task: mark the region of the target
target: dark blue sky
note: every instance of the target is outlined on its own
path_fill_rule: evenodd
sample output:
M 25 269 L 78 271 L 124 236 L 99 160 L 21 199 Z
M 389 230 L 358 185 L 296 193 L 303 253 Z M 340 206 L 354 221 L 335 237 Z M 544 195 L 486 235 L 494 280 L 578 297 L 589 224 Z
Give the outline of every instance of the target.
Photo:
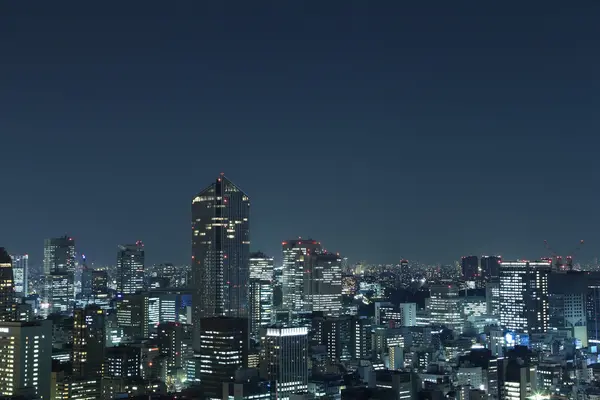
M 563 2 L 329 1 L 9 2 L 0 10 L 0 244 L 15 252 L 29 252 L 39 263 L 44 238 L 70 232 L 91 261 L 114 263 L 117 243 L 144 240 L 149 262 L 188 262 L 190 250 L 190 200 L 222 171 L 251 196 L 253 247 L 279 256 L 281 239 L 308 234 L 350 258 L 392 263 L 401 257 L 446 263 L 468 253 L 499 253 L 506 257 L 544 256 L 543 239 L 565 251 L 586 238 L 585 258 L 596 256 L 600 235 L 598 150 L 600 146 L 600 2 Z

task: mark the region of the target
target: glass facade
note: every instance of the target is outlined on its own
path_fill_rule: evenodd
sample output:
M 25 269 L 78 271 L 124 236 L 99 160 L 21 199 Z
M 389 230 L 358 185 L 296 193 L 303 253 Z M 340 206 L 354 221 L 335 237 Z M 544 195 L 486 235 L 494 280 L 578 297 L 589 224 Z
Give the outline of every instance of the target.
M 305 256 L 300 256 L 305 258 L 304 267 L 305 265 L 304 275 L 303 302 L 305 311 L 316 312 L 323 312 L 324 315 L 335 316 L 340 314 L 342 307 L 342 291 L 341 284 L 342 278 L 341 263 L 342 259 L 338 255 L 330 253 L 322 254 L 309 254 Z
M 145 257 L 144 246 L 141 241 L 137 241 L 135 244 L 125 245 L 120 245 L 117 257 L 117 268 L 118 272 L 117 281 L 117 291 L 121 294 L 135 294 L 136 292 L 144 290 L 144 271 Z
M 12 255 L 13 267 L 13 274 L 14 278 L 15 292 L 19 295 L 24 296 L 28 296 L 28 255 Z
M 283 309 L 295 311 L 300 311 L 304 310 L 304 298 L 303 294 L 304 288 L 304 256 L 308 254 L 321 253 L 321 244 L 315 240 L 298 238 L 297 240 L 290 240 L 282 242 L 283 258 L 282 285 L 282 303 Z M 340 277 L 340 285 L 341 283 L 341 275 Z
M 503 261 L 500 270 L 499 299 L 499 306 L 500 320 L 502 327 L 512 331 L 526 333 L 545 333 L 549 327 L 548 276 L 552 267 L 549 262 L 541 261 Z
M 63 237 L 46 239 L 44 243 L 44 258 L 43 262 L 44 272 L 46 274 L 53 272 L 62 272 L 66 271 L 70 272 L 74 272 L 76 263 L 75 256 L 75 242 L 73 238 L 64 235 Z
M 221 175 L 209 186 L 192 198 L 192 285 L 194 290 L 193 299 L 194 349 L 199 350 L 200 319 L 219 316 L 238 317 L 248 318 L 249 249 L 250 241 L 249 217 L 250 209 L 249 197 L 238 187 L 225 177 Z

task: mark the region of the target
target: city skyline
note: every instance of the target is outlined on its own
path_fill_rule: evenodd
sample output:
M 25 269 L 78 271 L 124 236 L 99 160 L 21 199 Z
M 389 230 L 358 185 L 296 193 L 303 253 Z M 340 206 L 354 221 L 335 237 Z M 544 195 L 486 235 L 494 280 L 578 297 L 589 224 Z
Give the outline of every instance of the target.
M 404 252 L 394 259 L 375 261 L 359 257 L 351 259 L 352 263 L 364 262 L 370 265 L 399 265 L 403 259 L 407 259 L 411 262 L 417 262 L 421 264 L 428 264 L 432 266 L 447 265 L 460 262 L 462 258 L 470 256 L 482 257 L 489 256 L 499 256 L 506 260 L 540 260 L 548 257 L 552 257 L 552 253 L 557 249 L 557 254 L 564 258 L 576 251 L 575 264 L 582 264 L 587 265 L 595 263 L 598 257 L 589 255 L 590 251 L 583 245 L 583 241 L 572 241 L 561 247 L 549 248 L 545 240 L 540 243 L 535 243 L 540 250 L 537 254 L 530 249 L 526 252 L 530 256 L 525 256 L 517 254 L 511 257 L 507 257 L 502 254 L 512 254 L 500 251 L 481 253 L 466 251 L 456 254 L 445 260 L 430 258 L 419 259 L 402 256 L 410 252 Z M 251 245 L 250 252 L 262 252 L 271 257 L 280 265 L 284 262 L 281 249 L 281 240 L 312 239 L 315 235 L 307 234 L 275 239 L 266 245 Z M 116 243 L 112 248 L 100 253 L 102 255 L 96 259 L 87 257 L 88 251 L 79 249 L 83 247 L 78 245 L 76 253 L 79 257 L 86 254 L 85 258 L 90 260 L 92 267 L 117 266 L 119 257 L 111 259 L 109 253 L 114 254 L 115 249 L 120 249 L 123 245 Z M 42 247 L 46 248 L 48 240 L 67 239 L 81 241 L 69 232 L 65 232 L 59 237 L 60 233 L 50 237 L 42 239 L 43 245 L 37 245 L 38 250 L 42 248 L 37 255 L 33 245 L 33 250 L 22 252 L 28 257 L 33 254 L 31 265 L 43 267 L 45 255 Z M 190 265 L 192 259 L 191 252 L 189 258 L 179 260 L 158 258 L 150 256 L 148 265 L 155 265 L 174 262 L 178 265 Z M 333 253 L 339 253 L 348 259 L 346 252 L 325 247 L 323 250 Z M 144 239 L 135 238 L 128 240 L 135 242 L 144 242 Z M 584 259 L 579 256 L 580 252 L 587 255 Z M 15 254 L 12 248 L 6 248 Z M 219 176 L 226 176 L 222 171 Z M 82 243 L 86 243 L 85 237 Z M 267 247 L 271 251 L 266 251 Z
M 173 400 L 600 400 L 600 215 L 596 210 L 599 136 L 600 3 L 522 2 L 298 1 L 87 2 L 64 0 L 57 2 L 8 2 L 0 13 L 0 110 L 0 175 L 4 189 L 0 207 L 0 398 L 27 400 L 158 399 Z

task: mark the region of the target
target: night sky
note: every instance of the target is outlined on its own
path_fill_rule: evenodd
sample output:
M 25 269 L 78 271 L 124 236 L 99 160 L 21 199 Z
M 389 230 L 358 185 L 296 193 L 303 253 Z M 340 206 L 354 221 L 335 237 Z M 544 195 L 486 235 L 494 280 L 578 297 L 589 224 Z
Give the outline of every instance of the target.
M 355 261 L 396 262 L 401 258 L 450 263 L 463 255 L 498 253 L 507 258 L 534 258 L 544 255 L 544 238 L 561 252 L 575 247 L 580 239 L 587 240 L 581 258 L 600 256 L 599 168 L 600 128 L 600 1 L 562 2 L 338 1 L 16 1 L 3 3 L 0 14 L 0 244 L 14 253 L 28 253 L 40 264 L 44 238 L 68 233 L 77 239 L 78 249 L 98 264 L 115 262 L 117 244 L 144 240 L 148 262 L 190 262 L 190 199 L 223 172 L 248 193 L 252 202 L 252 247 L 279 257 L 281 240 L 308 235 Z

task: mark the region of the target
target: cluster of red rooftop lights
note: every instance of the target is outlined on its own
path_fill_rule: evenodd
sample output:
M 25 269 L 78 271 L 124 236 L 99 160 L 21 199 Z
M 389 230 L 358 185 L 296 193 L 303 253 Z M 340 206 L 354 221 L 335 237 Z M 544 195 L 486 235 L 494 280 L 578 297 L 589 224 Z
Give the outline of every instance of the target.
M 547 240 L 544 240 L 544 244 L 546 249 L 552 254 L 552 258 L 556 259 L 556 265 L 562 268 L 568 267 L 569 269 L 573 269 L 573 259 L 574 257 L 584 244 L 584 240 L 580 240 L 578 246 L 570 252 L 568 256 L 566 256 L 566 265 L 562 261 L 563 257 L 557 254 L 549 244 Z

